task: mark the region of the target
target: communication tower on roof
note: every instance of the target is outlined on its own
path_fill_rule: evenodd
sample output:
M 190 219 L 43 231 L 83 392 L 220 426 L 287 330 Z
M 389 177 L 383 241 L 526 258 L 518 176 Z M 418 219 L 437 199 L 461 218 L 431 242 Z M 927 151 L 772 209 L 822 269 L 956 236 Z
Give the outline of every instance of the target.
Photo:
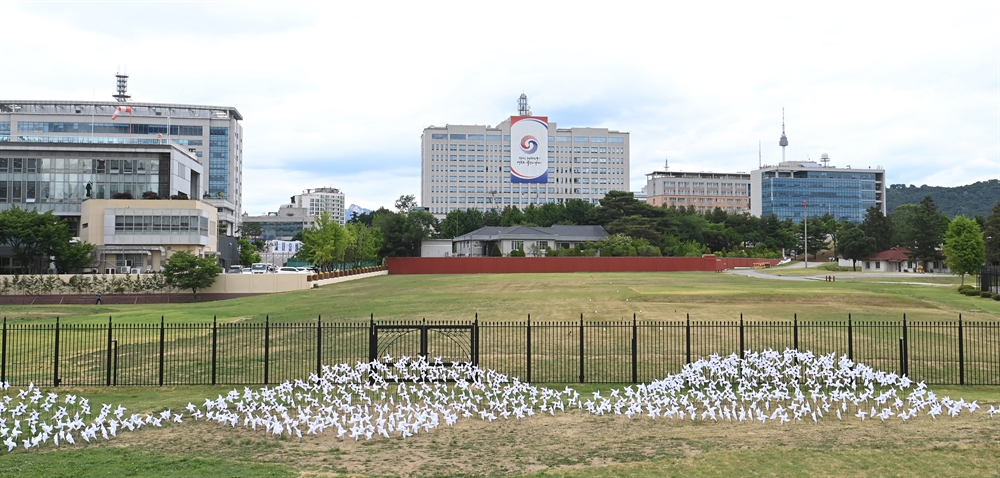
M 117 94 L 113 96 L 117 102 L 123 103 L 129 101 L 130 97 L 127 93 L 127 79 L 128 81 L 127 69 L 125 75 L 120 72 L 116 73 L 117 85 Z
M 518 100 L 518 114 L 521 116 L 531 116 L 530 106 L 529 106 L 526 94 L 522 93 Z
M 820 160 L 824 165 L 824 167 L 829 167 L 830 158 L 828 154 L 827 153 L 823 153 Z
M 786 161 L 785 160 L 785 148 L 788 144 L 788 140 L 785 134 L 784 113 L 784 108 L 782 111 L 782 133 L 781 137 L 779 141 L 779 145 L 782 149 L 782 162 Z

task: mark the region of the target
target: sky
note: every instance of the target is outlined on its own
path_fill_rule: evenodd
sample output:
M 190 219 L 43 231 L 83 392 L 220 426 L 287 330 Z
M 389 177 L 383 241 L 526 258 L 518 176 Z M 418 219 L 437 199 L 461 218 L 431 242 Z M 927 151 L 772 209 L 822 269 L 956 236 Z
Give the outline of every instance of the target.
M 602 127 L 631 133 L 630 190 L 640 191 L 648 173 L 668 167 L 673 171 L 746 172 L 781 160 L 782 110 L 788 139 L 787 160 L 817 160 L 826 152 L 834 167 L 885 168 L 888 184 L 954 186 L 1000 178 L 1000 2 L 808 2 L 703 1 L 366 2 L 22 2 L 0 1 L 0 99 L 111 101 L 117 72 L 127 70 L 132 101 L 233 106 L 244 116 L 244 211 L 254 215 L 273 211 L 306 188 L 335 187 L 344 191 L 347 204 L 392 209 L 396 197 L 420 193 L 420 136 L 425 126 L 451 124 L 496 125 L 517 112 L 517 97 L 525 92 L 534 114 L 547 116 L 560 127 Z

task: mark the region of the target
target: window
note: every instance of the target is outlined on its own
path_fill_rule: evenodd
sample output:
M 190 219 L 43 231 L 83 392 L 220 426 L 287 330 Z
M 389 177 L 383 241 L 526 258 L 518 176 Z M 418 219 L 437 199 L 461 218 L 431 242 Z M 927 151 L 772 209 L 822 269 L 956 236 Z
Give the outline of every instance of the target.
M 480 134 L 469 134 L 467 139 L 470 140 L 484 140 L 484 135 Z
M 511 244 L 512 250 L 523 250 L 524 246 L 522 241 L 512 241 Z
M 590 138 L 586 136 L 574 136 L 573 139 L 574 142 L 590 142 Z
M 442 140 L 447 139 L 448 134 L 438 133 L 432 133 L 431 138 L 437 140 Z
M 500 141 L 501 139 L 501 135 L 493 135 L 487 134 L 486 136 L 486 140 L 489 141 Z
M 557 136 L 556 138 L 556 142 L 570 142 L 572 141 L 572 137 L 570 136 Z
M 466 140 L 466 135 L 464 134 L 450 134 L 450 139 L 453 140 Z
M 624 138 L 622 137 L 611 137 L 607 139 L 609 143 L 623 143 Z

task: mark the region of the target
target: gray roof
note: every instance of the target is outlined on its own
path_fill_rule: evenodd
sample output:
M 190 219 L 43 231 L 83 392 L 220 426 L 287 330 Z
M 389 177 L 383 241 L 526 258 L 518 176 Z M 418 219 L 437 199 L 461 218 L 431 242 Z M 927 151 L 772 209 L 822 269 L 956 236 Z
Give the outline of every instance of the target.
M 587 241 L 597 241 L 605 239 L 609 235 L 600 225 L 556 225 L 551 227 L 540 227 L 518 226 L 504 227 L 488 226 L 451 239 L 456 242 L 465 241 L 494 241 L 502 239 L 515 240 L 545 240 L 578 242 Z

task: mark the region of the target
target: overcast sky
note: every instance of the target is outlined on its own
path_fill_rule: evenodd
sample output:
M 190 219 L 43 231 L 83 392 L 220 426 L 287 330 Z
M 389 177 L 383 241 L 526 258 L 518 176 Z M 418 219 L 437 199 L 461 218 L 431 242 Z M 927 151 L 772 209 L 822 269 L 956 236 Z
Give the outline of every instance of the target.
M 560 125 L 605 127 L 631 133 L 631 191 L 645 186 L 645 175 L 668 164 L 671 170 L 747 172 L 757 167 L 759 142 L 764 165 L 780 162 L 781 114 L 784 106 L 789 160 L 817 159 L 827 152 L 837 167 L 884 167 L 890 184 L 954 186 L 1000 177 L 1000 2 L 511 2 L 339 2 L 55 3 L 0 2 L 0 99 L 111 101 L 117 68 L 127 66 L 132 101 L 234 106 L 244 115 L 244 210 L 252 215 L 272 211 L 305 188 L 332 186 L 345 191 L 347 201 L 372 209 L 391 205 L 402 194 L 419 195 L 420 135 L 424 126 L 449 124 L 497 124 L 515 112 L 517 96 L 525 92 L 534 113 Z

